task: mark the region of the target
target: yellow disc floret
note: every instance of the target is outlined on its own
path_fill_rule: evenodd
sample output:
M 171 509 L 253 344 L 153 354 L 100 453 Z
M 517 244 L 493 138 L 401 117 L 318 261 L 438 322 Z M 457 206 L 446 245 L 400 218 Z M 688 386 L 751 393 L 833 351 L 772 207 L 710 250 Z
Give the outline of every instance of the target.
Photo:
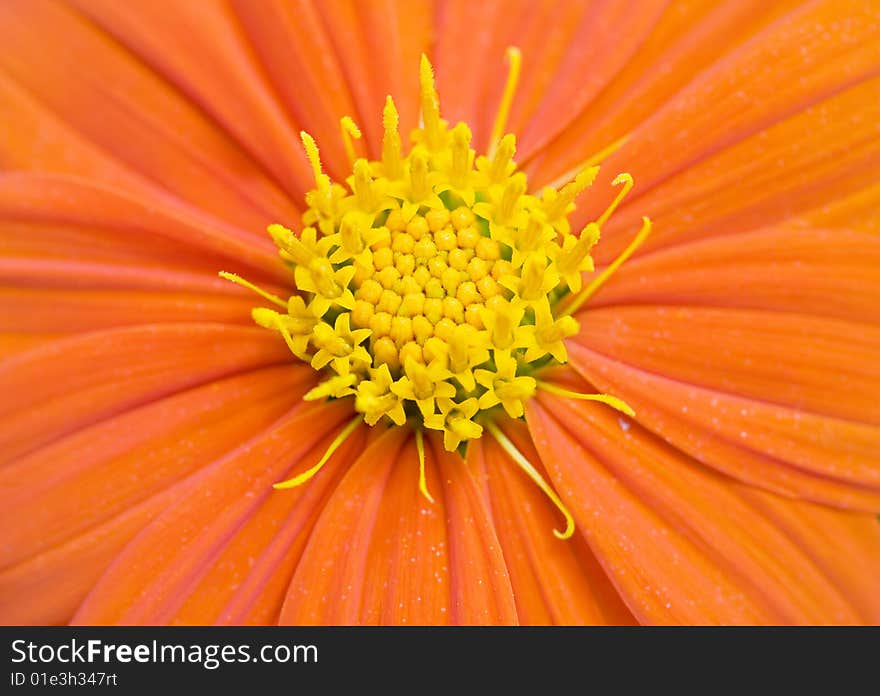
M 423 57 L 420 73 L 423 125 L 412 134 L 413 148 L 405 155 L 394 101 L 388 96 L 382 116 L 384 134 L 379 162 L 356 157 L 351 139 L 361 133 L 348 117 L 340 124 L 353 171 L 342 186 L 323 173 L 317 144 L 304 132 L 301 138 L 315 178 L 300 233 L 272 224 L 268 231 L 292 270 L 297 292 L 285 302 L 228 273 L 223 276 L 255 290 L 287 311 L 259 308 L 252 313 L 257 324 L 280 333 L 294 354 L 327 376 L 305 398 L 352 398 L 353 407 L 370 426 L 383 421 L 400 425 L 412 418 L 418 426 L 443 432 L 445 446 L 451 450 L 483 433 L 481 413 L 498 409 L 517 419 L 523 415 L 525 403 L 542 384 L 535 376 L 541 368 L 566 362 L 565 340 L 579 331 L 573 313 L 585 299 L 581 275 L 594 271 L 592 252 L 602 225 L 633 184 L 628 174 L 614 181 L 624 185 L 609 210 L 576 235 L 567 221 L 578 195 L 593 183 L 599 167 L 586 166 L 558 190 L 548 187 L 538 195 L 528 194 L 528 180 L 515 164 L 515 137 L 501 134 L 509 102 L 499 114 L 489 155 L 478 157 L 471 147 L 472 131 L 462 122 L 451 128 L 441 117 L 431 64 Z M 508 91 L 514 87 L 520 58 L 513 50 Z

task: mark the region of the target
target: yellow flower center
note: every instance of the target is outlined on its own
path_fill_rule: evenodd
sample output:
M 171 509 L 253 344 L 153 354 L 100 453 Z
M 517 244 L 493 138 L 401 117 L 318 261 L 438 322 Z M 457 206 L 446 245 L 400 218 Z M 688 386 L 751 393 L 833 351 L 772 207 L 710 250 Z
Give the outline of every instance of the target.
M 593 183 L 599 168 L 588 163 L 564 186 L 529 194 L 526 174 L 516 169 L 514 135 L 502 135 L 519 68 L 519 53 L 512 49 L 510 75 L 496 122 L 489 155 L 479 157 L 471 147 L 471 130 L 462 122 L 451 128 L 441 118 L 431 65 L 423 55 L 420 74 L 422 125 L 412 133 L 413 147 L 404 155 L 395 104 L 389 95 L 383 113 L 384 138 L 379 162 L 356 157 L 352 139 L 361 135 L 351 118 L 342 119 L 342 135 L 353 169 L 344 184 L 332 182 L 322 170 L 317 144 L 306 132 L 301 137 L 314 174 L 315 188 L 307 194 L 302 231 L 298 234 L 278 224 L 268 230 L 292 272 L 297 292 L 287 300 L 275 297 L 230 273 L 222 276 L 251 288 L 282 309 L 257 308 L 252 316 L 259 325 L 280 332 L 293 353 L 327 376 L 305 399 L 351 398 L 354 410 L 371 426 L 383 421 L 442 431 L 446 449 L 452 451 L 484 433 L 484 424 L 497 433 L 487 412 L 502 410 L 514 419 L 523 416 L 525 403 L 540 386 L 566 396 L 596 399 L 630 413 L 626 404 L 605 395 L 578 395 L 536 379 L 541 368 L 566 363 L 565 340 L 578 332 L 579 324 L 571 315 L 649 232 L 648 220 L 630 249 L 584 289 L 581 275 L 594 270 L 591 250 L 600 237 L 600 228 L 633 185 L 628 173 L 618 176 L 619 194 L 601 217 L 574 234 L 568 221 L 577 196 Z

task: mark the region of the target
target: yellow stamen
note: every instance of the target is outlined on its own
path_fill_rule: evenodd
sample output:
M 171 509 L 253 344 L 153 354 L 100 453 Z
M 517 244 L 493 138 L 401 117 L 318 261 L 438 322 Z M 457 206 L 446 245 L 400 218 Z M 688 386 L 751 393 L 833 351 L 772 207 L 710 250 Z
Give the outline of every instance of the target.
M 623 187 L 615 198 L 605 211 L 594 223 L 601 228 L 601 227 L 610 217 L 632 188 L 634 183 L 632 176 L 628 173 L 621 173 L 613 180 L 612 185 L 616 186 L 622 183 Z
M 491 134 L 488 155 L 491 159 L 504 133 L 511 106 L 518 82 L 521 69 L 522 57 L 520 50 L 516 47 L 508 47 L 506 54 L 509 65 L 508 75 L 504 90 Z
M 398 130 L 399 122 L 399 116 L 392 98 L 389 94 L 386 99 L 383 115 L 383 123 L 384 133 L 382 145 L 382 160 L 386 178 L 396 179 L 402 176 L 401 153 L 401 138 Z
M 363 136 L 360 130 L 350 116 L 344 116 L 340 121 L 341 134 L 344 146 L 350 165 L 353 165 L 357 158 L 352 138 L 359 139 Z
M 300 136 L 306 152 L 306 155 L 311 165 L 316 184 L 316 187 L 321 194 L 328 194 L 330 189 L 329 177 L 322 173 L 322 167 L 318 148 L 313 138 L 306 131 L 301 131 Z
M 580 172 L 590 167 L 600 164 L 612 154 L 622 147 L 629 138 L 629 136 L 623 136 L 576 166 L 568 170 L 548 184 L 548 187 L 557 189 L 573 178 Z
M 511 457 L 514 461 L 546 495 L 557 508 L 565 518 L 566 526 L 562 533 L 554 528 L 553 533 L 559 539 L 568 539 L 573 535 L 575 527 L 574 519 L 564 504 L 552 488 L 528 460 L 492 421 L 488 421 L 485 426 L 501 446 Z
M 420 67 L 420 87 L 422 118 L 427 146 L 432 150 L 440 148 L 442 133 L 439 109 L 439 100 L 435 85 L 433 68 L 426 55 L 422 53 Z
M 251 290 L 267 300 L 287 310 L 288 302 L 276 296 L 263 290 L 254 284 L 246 280 L 235 274 L 224 271 L 218 273 L 219 276 L 236 284 Z
M 582 290 L 568 305 L 560 316 L 567 316 L 575 313 L 641 245 L 651 232 L 651 220 L 647 217 L 643 217 L 643 224 L 638 234 L 626 249 L 607 267 Z
M 417 449 L 419 460 L 419 489 L 423 496 L 432 504 L 435 502 L 433 498 L 427 489 L 426 476 L 425 453 L 424 449 L 423 434 L 421 429 L 417 429 L 415 435 Z
M 333 454 L 353 432 L 362 421 L 362 417 L 359 415 L 350 422 L 331 443 L 327 450 L 315 466 L 300 474 L 288 480 L 274 484 L 272 488 L 279 489 L 287 489 L 299 486 L 306 482 L 319 472 Z
M 635 417 L 635 411 L 621 399 L 607 394 L 587 394 L 571 391 L 550 383 L 542 381 L 537 381 L 538 388 L 568 398 L 601 402 L 631 417 Z

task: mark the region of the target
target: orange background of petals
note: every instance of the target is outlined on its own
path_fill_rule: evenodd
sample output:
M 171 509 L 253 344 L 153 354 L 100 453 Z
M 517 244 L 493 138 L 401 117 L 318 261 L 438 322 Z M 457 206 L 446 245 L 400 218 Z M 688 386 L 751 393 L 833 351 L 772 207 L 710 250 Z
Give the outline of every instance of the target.
M 331 1 L 4 0 L 0 10 L 0 622 L 15 624 L 635 624 L 880 624 L 880 192 L 880 5 L 853 0 L 652 0 Z M 507 71 L 503 52 L 512 44 L 523 51 L 523 72 L 507 125 L 517 136 L 517 160 L 536 191 L 623 137 L 573 216 L 575 228 L 603 211 L 614 174 L 631 171 L 637 186 L 603 230 L 595 255 L 600 270 L 630 243 L 644 214 L 655 221 L 651 238 L 576 315 L 582 332 L 568 341 L 570 363 L 547 377 L 573 390 L 612 393 L 634 407 L 634 420 L 604 406 L 539 391 L 522 420 L 498 423 L 552 485 L 577 522 L 574 539 L 558 541 L 559 513 L 490 436 L 471 443 L 465 460 L 426 437 L 426 474 L 433 505 L 419 493 L 415 437 L 408 430 L 359 427 L 307 486 L 275 492 L 270 485 L 312 467 L 352 416 L 348 402 L 301 402 L 319 375 L 293 359 L 280 340 L 249 321 L 255 297 L 215 275 L 230 270 L 286 297 L 291 279 L 264 230 L 273 221 L 296 229 L 312 176 L 298 137 L 303 128 L 317 139 L 326 171 L 339 181 L 350 171 L 338 130 L 339 117 L 351 115 L 365 134 L 355 145 L 360 156 L 380 156 L 384 96 L 393 94 L 404 134 L 418 122 L 418 59 L 424 51 L 434 63 L 444 118 L 470 124 L 478 151 L 487 144 Z

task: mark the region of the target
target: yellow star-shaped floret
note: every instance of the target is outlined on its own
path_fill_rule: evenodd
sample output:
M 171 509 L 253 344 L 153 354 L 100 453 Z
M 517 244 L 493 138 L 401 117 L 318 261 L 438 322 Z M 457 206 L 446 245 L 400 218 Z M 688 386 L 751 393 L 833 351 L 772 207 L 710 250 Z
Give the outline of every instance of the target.
M 494 357 L 495 363 L 495 370 L 477 369 L 474 373 L 476 381 L 488 390 L 479 397 L 479 408 L 484 410 L 492 407 L 500 403 L 511 418 L 520 418 L 524 412 L 523 401 L 534 395 L 537 384 L 535 379 L 529 376 L 516 376 L 517 360 L 507 351 L 495 351 Z

